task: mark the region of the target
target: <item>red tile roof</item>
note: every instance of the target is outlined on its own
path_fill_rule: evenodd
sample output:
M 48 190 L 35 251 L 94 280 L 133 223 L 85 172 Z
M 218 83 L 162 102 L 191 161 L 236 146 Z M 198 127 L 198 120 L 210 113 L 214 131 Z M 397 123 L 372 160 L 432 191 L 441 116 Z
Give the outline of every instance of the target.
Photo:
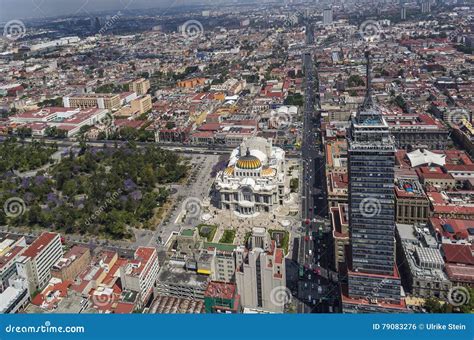
M 45 232 L 39 236 L 25 251 L 22 255 L 29 257 L 34 258 L 60 234 L 48 232 Z
M 234 284 L 230 283 L 219 282 L 215 281 L 211 281 L 208 285 L 204 295 L 207 297 L 213 298 L 230 299 L 234 298 L 236 290 L 236 286 Z
M 442 249 L 446 263 L 451 263 L 471 265 L 474 265 L 474 255 L 473 257 L 474 246 L 465 244 L 464 245 L 456 244 L 443 244 Z
M 466 282 L 472 284 L 474 283 L 474 266 L 470 265 L 454 264 L 449 263 L 445 265 L 445 269 L 448 276 L 451 281 Z

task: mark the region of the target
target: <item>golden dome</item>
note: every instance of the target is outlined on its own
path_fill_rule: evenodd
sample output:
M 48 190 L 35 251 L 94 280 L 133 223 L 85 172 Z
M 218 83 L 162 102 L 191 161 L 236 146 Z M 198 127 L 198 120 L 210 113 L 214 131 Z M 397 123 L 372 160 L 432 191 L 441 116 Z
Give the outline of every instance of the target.
M 261 167 L 262 166 L 261 162 L 256 156 L 250 155 L 249 149 L 247 149 L 247 152 L 245 156 L 239 158 L 236 164 L 238 168 L 243 169 L 257 169 Z

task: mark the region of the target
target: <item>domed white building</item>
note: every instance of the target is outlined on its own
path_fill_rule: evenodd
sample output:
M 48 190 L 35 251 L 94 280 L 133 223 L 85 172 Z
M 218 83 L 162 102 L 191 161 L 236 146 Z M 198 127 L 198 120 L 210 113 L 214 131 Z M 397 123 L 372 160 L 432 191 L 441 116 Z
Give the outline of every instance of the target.
M 287 194 L 285 186 L 285 152 L 280 147 L 272 147 L 272 142 L 260 137 L 256 137 L 250 139 L 244 140 L 241 145 L 232 152 L 227 168 L 216 175 L 215 187 L 219 197 L 219 205 L 221 209 L 226 209 L 234 211 L 244 215 L 251 215 L 258 212 L 273 212 L 278 206 L 283 205 L 285 195 Z

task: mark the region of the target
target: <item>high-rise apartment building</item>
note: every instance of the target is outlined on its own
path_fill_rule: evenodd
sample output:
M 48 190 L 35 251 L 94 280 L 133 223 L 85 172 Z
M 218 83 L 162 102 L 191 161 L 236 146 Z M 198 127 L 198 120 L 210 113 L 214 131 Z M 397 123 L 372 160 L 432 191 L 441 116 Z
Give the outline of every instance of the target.
M 401 20 L 406 20 L 407 8 L 403 5 L 401 8 Z
M 29 291 L 34 292 L 43 288 L 47 284 L 51 277 L 51 269 L 58 260 L 63 257 L 63 251 L 60 236 L 58 233 L 44 232 L 27 248 L 17 260 L 17 271 L 20 277 L 27 278 L 29 285 Z
M 332 24 L 333 20 L 333 9 L 331 8 L 325 8 L 323 11 L 323 25 L 328 25 Z
M 431 11 L 431 4 L 430 0 L 422 0 L 421 7 L 422 13 L 430 13 Z

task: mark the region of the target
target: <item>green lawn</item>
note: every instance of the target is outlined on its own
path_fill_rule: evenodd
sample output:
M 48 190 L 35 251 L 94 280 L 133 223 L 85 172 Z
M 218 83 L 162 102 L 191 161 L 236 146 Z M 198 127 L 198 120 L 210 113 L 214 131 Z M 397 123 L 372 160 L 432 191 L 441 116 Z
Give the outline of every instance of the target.
M 236 232 L 235 230 L 225 230 L 219 242 L 220 243 L 232 244 L 234 240 Z

